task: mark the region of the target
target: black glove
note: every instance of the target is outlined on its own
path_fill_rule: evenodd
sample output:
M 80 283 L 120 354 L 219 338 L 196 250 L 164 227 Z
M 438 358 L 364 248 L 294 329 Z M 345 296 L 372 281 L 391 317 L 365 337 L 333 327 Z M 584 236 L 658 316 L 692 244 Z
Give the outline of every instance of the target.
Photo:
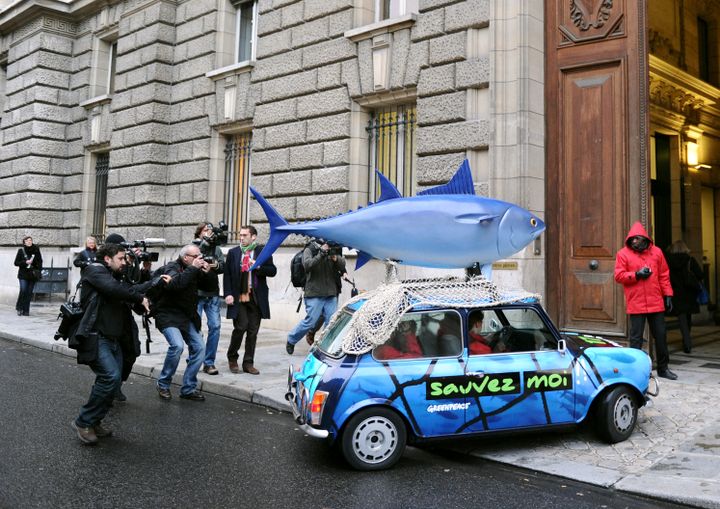
M 672 312 L 673 307 L 672 302 L 672 297 L 670 296 L 665 296 L 664 299 L 665 307 L 665 311 L 668 312 Z
M 651 271 L 649 267 L 643 267 L 635 273 L 636 277 L 639 281 L 641 279 L 646 279 L 650 277 L 651 273 Z

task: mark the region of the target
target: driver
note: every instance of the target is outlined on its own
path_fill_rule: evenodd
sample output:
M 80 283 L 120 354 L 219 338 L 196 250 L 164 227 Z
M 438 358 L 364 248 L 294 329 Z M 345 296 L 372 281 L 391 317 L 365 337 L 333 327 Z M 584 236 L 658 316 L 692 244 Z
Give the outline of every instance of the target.
M 418 358 L 424 356 L 416 334 L 417 326 L 415 320 L 406 320 L 400 322 L 389 341 L 375 349 L 375 357 L 380 360 L 384 360 L 402 358 Z

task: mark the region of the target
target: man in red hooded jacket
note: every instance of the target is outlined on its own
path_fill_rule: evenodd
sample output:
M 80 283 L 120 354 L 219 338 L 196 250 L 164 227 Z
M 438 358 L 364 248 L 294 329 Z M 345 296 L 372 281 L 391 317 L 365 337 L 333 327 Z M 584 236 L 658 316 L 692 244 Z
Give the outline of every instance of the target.
M 642 349 L 643 335 L 646 319 L 655 342 L 657 357 L 656 361 L 658 376 L 673 380 L 678 376 L 668 369 L 669 355 L 667 345 L 664 312 L 672 309 L 672 298 L 673 293 L 669 277 L 669 269 L 661 249 L 655 246 L 640 222 L 634 222 L 625 240 L 625 246 L 617 252 L 614 276 L 615 281 L 623 285 L 626 303 L 626 310 L 630 320 L 629 342 L 632 348 Z

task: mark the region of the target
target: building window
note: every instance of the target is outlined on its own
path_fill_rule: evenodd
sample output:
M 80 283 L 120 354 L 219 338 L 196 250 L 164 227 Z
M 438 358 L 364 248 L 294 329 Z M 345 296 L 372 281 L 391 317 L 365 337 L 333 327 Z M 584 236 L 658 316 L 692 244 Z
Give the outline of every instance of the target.
M 418 12 L 418 0 L 374 0 L 375 4 L 375 22 L 399 17 L 408 14 Z
M 416 133 L 416 105 L 405 105 L 378 109 L 372 112 L 370 120 L 366 129 L 369 137 L 369 163 L 370 201 L 375 201 L 379 196 L 379 184 L 375 176 L 375 168 L 390 180 L 404 196 L 412 196 L 414 191 L 416 159 L 415 155 Z
M 113 94 L 115 89 L 115 81 L 117 54 L 117 43 L 116 39 L 97 39 L 92 72 L 90 98 Z
M 223 204 L 223 210 L 230 234 L 228 239 L 232 242 L 238 240 L 237 236 L 241 226 L 247 223 L 249 204 L 250 163 L 252 134 L 248 132 L 235 135 L 229 138 L 225 148 L 225 190 Z
M 236 35 L 235 50 L 235 62 L 255 61 L 256 57 L 257 25 L 257 0 L 252 1 L 236 2 L 233 3 L 236 10 L 236 20 L 235 31 Z
M 115 87 L 116 60 L 117 58 L 117 41 L 111 43 L 108 55 L 108 66 L 107 89 L 107 94 L 110 95 L 114 93 Z
M 104 239 L 106 232 L 106 225 L 107 189 L 109 166 L 109 152 L 97 154 L 95 166 L 95 198 L 93 212 L 93 230 L 92 235 L 100 239 Z

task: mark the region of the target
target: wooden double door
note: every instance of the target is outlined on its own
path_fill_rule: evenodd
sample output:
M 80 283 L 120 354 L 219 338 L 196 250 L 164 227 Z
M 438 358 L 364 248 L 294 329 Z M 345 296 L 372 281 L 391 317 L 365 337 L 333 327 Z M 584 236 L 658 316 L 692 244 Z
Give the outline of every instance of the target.
M 646 9 L 644 0 L 545 0 L 546 84 L 547 258 L 548 308 L 561 329 L 591 331 L 612 335 L 625 335 L 626 319 L 622 289 L 613 279 L 615 254 L 622 246 L 630 225 L 638 219 L 647 225 L 648 215 L 648 59 L 646 47 Z

